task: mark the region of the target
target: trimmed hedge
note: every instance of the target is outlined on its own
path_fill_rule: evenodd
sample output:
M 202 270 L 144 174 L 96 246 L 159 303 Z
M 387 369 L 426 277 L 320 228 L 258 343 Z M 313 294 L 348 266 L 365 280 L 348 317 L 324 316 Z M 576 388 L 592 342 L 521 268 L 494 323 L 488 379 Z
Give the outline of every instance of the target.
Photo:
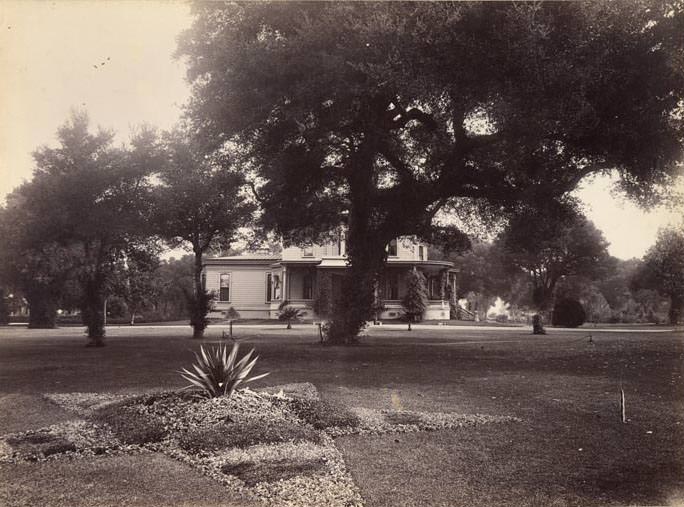
M 574 328 L 580 326 L 586 322 L 586 313 L 583 307 L 579 301 L 567 298 L 561 300 L 555 304 L 552 315 L 552 325 L 557 326 Z

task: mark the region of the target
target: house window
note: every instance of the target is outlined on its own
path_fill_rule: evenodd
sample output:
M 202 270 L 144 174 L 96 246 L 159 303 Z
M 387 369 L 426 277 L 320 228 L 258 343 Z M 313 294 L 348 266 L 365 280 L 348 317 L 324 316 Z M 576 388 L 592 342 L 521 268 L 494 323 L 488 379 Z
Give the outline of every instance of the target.
M 266 277 L 266 302 L 270 302 L 272 299 L 272 274 L 267 272 Z
M 313 279 L 311 274 L 308 273 L 303 276 L 303 286 L 302 295 L 303 299 L 312 299 L 313 289 Z
M 206 290 L 206 274 L 204 271 L 201 276 L 201 285 L 204 290 Z
M 313 257 L 313 245 L 308 245 L 303 247 L 303 256 L 308 257 Z
M 387 247 L 388 255 L 388 256 L 392 256 L 396 257 L 397 255 L 397 241 L 398 240 L 394 239 L 389 242 L 389 243 Z
M 231 273 L 220 273 L 219 294 L 219 301 L 230 301 L 230 291 Z
M 343 244 L 341 235 L 338 235 L 337 244 L 337 254 L 338 256 L 342 256 L 343 254 Z
M 275 300 L 280 300 L 281 298 L 281 291 L 280 276 L 278 275 L 273 275 L 273 280 L 272 284 L 273 288 L 273 294 L 272 299 Z
M 385 298 L 389 300 L 399 300 L 399 293 L 398 274 L 395 272 L 388 272 L 385 278 Z
M 424 246 L 420 245 L 418 248 L 418 256 L 420 261 L 424 261 L 425 259 L 425 255 Z

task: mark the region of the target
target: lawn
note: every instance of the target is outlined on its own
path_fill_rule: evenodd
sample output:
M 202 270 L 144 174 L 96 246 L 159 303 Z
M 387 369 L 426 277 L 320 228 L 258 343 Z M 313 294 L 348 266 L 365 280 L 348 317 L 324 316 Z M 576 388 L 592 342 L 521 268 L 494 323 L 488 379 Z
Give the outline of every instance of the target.
M 304 382 L 314 383 L 323 399 L 345 406 L 403 411 L 514 416 L 522 421 L 512 424 L 486 424 L 439 431 L 343 436 L 335 440 L 367 507 L 408 505 L 465 506 L 684 505 L 684 335 L 680 332 L 610 332 L 550 330 L 548 336 L 534 337 L 524 328 L 489 330 L 458 328 L 399 330 L 373 328 L 358 347 L 338 348 L 319 346 L 314 326 L 297 326 L 290 332 L 278 327 L 252 328 L 237 326 L 234 331 L 246 348 L 255 347 L 261 358 L 254 372 L 271 371 L 257 386 Z M 183 387 L 184 382 L 175 371 L 189 364 L 200 343 L 188 339 L 188 328 L 110 328 L 107 348 L 84 348 L 85 338 L 74 328 L 43 331 L 0 327 L 0 435 L 68 420 L 69 413 L 39 397 L 46 393 L 90 392 L 128 394 Z M 72 468 L 60 469 L 56 461 L 18 466 L 0 465 L 0 503 L 11 497 L 10 505 L 105 505 L 119 487 L 129 500 L 120 505 L 231 505 L 240 501 L 226 497 L 219 501 L 207 477 L 193 475 L 180 464 L 155 455 L 142 455 L 151 493 L 123 486 L 134 456 L 95 458 L 90 474 Z M 619 389 L 625 391 L 627 423 L 619 419 Z M 165 488 L 164 482 L 175 476 L 186 479 L 188 487 Z M 222 329 L 210 329 L 205 342 L 217 341 Z M 197 489 L 208 486 L 206 502 L 197 501 Z M 72 502 L 75 489 L 84 500 L 79 504 Z M 61 484 L 58 477 L 69 477 L 74 486 Z M 106 486 L 92 486 L 104 475 Z M 33 476 L 32 488 L 21 485 Z

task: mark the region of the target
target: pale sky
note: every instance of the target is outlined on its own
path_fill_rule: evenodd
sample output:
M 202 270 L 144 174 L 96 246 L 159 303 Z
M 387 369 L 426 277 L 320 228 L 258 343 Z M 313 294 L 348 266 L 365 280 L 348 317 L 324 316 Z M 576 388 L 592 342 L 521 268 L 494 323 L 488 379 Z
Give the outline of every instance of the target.
M 190 6 L 185 2 L 65 0 L 56 1 L 0 0 L 0 161 L 0 201 L 21 182 L 30 179 L 33 167 L 31 153 L 40 145 L 54 143 L 56 129 L 67 119 L 71 108 L 84 108 L 90 116 L 92 124 L 114 129 L 122 141 L 128 138 L 131 127 L 145 123 L 164 129 L 171 127 L 179 118 L 181 107 L 189 96 L 183 63 L 172 58 L 178 34 L 191 23 Z M 610 196 L 610 179 L 600 178 L 585 185 L 579 194 L 587 205 L 588 215 L 611 243 L 610 253 L 621 258 L 641 257 L 654 240 L 658 228 L 669 223 L 681 223 L 684 207 L 675 212 L 656 210 L 648 214 Z

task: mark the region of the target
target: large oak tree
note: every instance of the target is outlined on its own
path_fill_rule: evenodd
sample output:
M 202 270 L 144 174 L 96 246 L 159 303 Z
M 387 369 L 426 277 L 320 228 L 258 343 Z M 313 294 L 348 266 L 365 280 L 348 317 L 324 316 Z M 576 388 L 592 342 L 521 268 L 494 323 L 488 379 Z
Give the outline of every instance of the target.
M 682 34 L 684 21 L 681 4 L 633 2 L 472 3 L 468 2 L 366 3 L 346 2 L 260 3 L 204 3 L 197 6 L 194 26 L 183 36 L 178 53 L 187 59 L 194 94 L 187 113 L 210 143 L 242 147 L 264 210 L 263 223 L 292 242 L 318 239 L 344 222 L 348 230 L 349 284 L 330 328 L 331 342 L 352 342 L 363 322 L 371 317 L 375 282 L 386 259 L 385 245 L 396 236 L 416 234 L 430 238 L 435 217 L 447 206 L 480 205 L 495 211 L 514 211 L 520 202 L 532 205 L 568 193 L 589 173 L 614 170 L 621 174 L 623 190 L 644 202 L 658 194 L 653 190 L 667 186 L 677 171 L 682 149 Z
M 35 168 L 32 180 L 18 188 L 8 199 L 3 222 L 9 228 L 8 237 L 13 238 L 6 266 L 28 300 L 31 314 L 30 324 L 41 327 L 54 326 L 55 313 L 68 280 L 77 282 L 80 295 L 79 307 L 92 345 L 104 345 L 104 301 L 109 292 L 118 266 L 124 260 L 126 251 L 149 248 L 149 220 L 151 211 L 149 194 L 148 177 L 157 160 L 155 137 L 151 131 L 142 128 L 133 138 L 129 146 L 114 146 L 112 132 L 101 130 L 92 134 L 86 113 L 74 112 L 68 121 L 58 129 L 56 147 L 43 146 L 34 152 Z

